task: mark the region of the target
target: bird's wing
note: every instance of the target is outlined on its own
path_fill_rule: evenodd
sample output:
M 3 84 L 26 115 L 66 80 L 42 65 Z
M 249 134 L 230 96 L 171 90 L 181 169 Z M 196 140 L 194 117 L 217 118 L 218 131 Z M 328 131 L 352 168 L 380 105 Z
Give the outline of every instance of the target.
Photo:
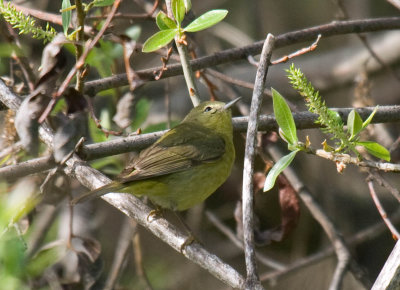
M 150 147 L 142 151 L 139 155 L 133 162 L 128 172 L 124 170 L 123 174 L 119 176 L 117 180 L 123 183 L 172 173 L 188 169 L 194 166 L 207 162 L 212 162 L 218 160 L 225 152 L 225 143 L 223 138 L 209 129 L 192 124 L 183 123 L 168 132 Z

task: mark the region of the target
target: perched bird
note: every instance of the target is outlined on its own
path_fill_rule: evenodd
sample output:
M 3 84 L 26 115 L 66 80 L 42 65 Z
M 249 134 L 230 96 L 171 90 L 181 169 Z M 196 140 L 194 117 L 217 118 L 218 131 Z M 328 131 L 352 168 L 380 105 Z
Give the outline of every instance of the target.
M 233 133 L 230 107 L 240 99 L 236 99 L 227 104 L 215 101 L 204 102 L 193 108 L 180 124 L 167 132 L 151 146 L 141 152 L 113 182 L 74 199 L 72 205 L 94 197 L 103 195 L 110 192 L 130 193 L 136 196 L 147 196 L 155 205 L 176 211 L 182 211 L 202 202 L 216 190 L 229 177 L 235 158 L 235 152 L 233 142 Z

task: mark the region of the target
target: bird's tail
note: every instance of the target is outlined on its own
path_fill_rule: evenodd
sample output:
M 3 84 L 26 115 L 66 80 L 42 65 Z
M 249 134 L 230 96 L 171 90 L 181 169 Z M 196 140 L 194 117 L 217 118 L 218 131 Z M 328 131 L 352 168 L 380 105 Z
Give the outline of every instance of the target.
M 103 195 L 108 193 L 117 191 L 123 188 L 123 184 L 116 182 L 111 182 L 111 183 L 88 192 L 82 195 L 75 198 L 71 201 L 71 205 L 76 205 L 74 204 L 85 202 L 92 199 L 96 197 L 99 197 Z

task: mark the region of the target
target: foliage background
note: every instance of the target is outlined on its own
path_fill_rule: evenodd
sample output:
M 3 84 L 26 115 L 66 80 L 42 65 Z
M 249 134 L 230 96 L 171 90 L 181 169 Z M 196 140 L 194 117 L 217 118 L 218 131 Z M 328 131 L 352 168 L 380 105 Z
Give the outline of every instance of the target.
M 230 10 L 223 24 L 190 36 L 190 40 L 195 42 L 198 56 L 207 55 L 236 45 L 240 46 L 264 39 L 267 33 L 278 34 L 336 20 L 340 12 L 334 1 L 237 1 L 206 1 L 193 1 L 193 11 L 197 16 L 208 10 L 221 8 Z M 355 105 L 354 97 L 367 66 L 368 76 L 363 88 L 370 87 L 371 102 L 382 105 L 399 103 L 400 82 L 389 71 L 379 68 L 373 68 L 373 62 L 369 56 L 365 56 L 365 48 L 355 34 L 350 34 L 321 39 L 317 49 L 313 52 L 293 60 L 325 98 L 328 105 L 334 107 L 349 107 Z M 369 195 L 365 180 L 366 174 L 350 165 L 343 174 L 337 174 L 335 165 L 330 162 L 300 153 L 293 165 L 309 189 L 346 238 L 350 238 L 360 231 L 382 221 Z M 188 211 L 185 216 L 197 238 L 207 248 L 239 271 L 244 272 L 243 250 L 238 249 L 206 219 L 203 210 L 211 211 L 234 231 L 235 225 L 233 214 L 236 203 L 240 197 L 244 141 L 239 132 L 235 137 L 237 153 L 236 165 L 228 181 L 200 207 Z M 225 289 L 223 284 L 143 229 L 139 227 L 143 266 L 153 289 Z M 179 121 L 190 110 L 191 105 L 182 76 L 148 83 L 134 92 L 138 100 L 137 107 L 136 124 L 145 130 L 157 130 L 165 127 L 168 116 L 165 103 L 166 94 L 170 95 L 171 122 Z M 118 239 L 126 217 L 100 200 L 77 207 L 74 213 L 74 232 L 79 235 L 91 236 L 100 242 L 104 269 L 102 278 L 106 277 L 118 247 Z M 303 205 L 299 225 L 286 241 L 259 248 L 262 253 L 283 263 L 291 263 L 328 247 L 330 243 L 320 226 L 313 219 Z M 329 283 L 335 264 L 335 257 L 329 256 L 317 263 L 305 266 L 278 279 L 265 282 L 273 289 L 325 289 Z M 394 244 L 390 232 L 382 226 L 382 231 L 356 245 L 351 246 L 353 257 L 366 269 L 371 280 L 375 280 Z M 96 79 L 106 75 L 124 72 L 121 48 L 105 42 L 92 56 L 94 69 L 90 71 L 89 79 Z M 399 12 L 385 1 L 358 0 L 344 3 L 350 19 L 371 18 L 385 16 L 398 16 Z M 257 193 L 255 207 L 262 229 L 270 228 L 279 224 L 280 214 L 277 191 L 272 191 L 267 194 Z M 396 46 L 386 47 L 387 40 L 400 41 L 400 31 L 370 33 L 367 37 L 378 49 L 377 54 L 387 59 L 394 72 L 398 71 L 400 55 Z M 290 63 L 271 67 L 268 76 L 268 85 L 277 89 L 301 111 L 305 109 L 302 99 L 290 87 L 284 71 Z M 114 126 L 111 119 L 115 112 L 117 100 L 128 89 L 117 88 L 102 93 L 94 99 L 96 111 L 106 126 Z M 143 280 L 138 277 L 133 250 L 129 250 L 119 284 L 122 289 L 145 289 Z M 57 208 L 54 223 L 46 237 L 47 242 L 68 235 L 68 207 L 65 199 Z M 254 82 L 256 68 L 245 61 L 239 61 L 217 67 L 221 72 L 238 79 Z M 138 41 L 143 42 L 157 30 L 154 21 L 131 22 L 124 20 L 116 20 L 111 31 L 117 34 L 125 32 L 130 26 L 140 27 L 141 33 Z M 43 43 L 24 35 L 20 37 L 26 54 L 35 68 L 39 67 Z M 250 104 L 252 90 L 231 86 L 230 92 L 216 81 L 218 98 L 225 101 L 233 95 L 242 95 L 244 104 Z M 137 70 L 161 65 L 158 55 L 137 53 L 131 58 L 131 66 Z M 107 158 L 102 164 L 97 163 L 105 172 L 114 173 L 122 169 L 128 156 Z M 58 13 L 61 4 L 56 1 L 26 1 L 21 4 L 49 12 Z M 400 207 L 387 191 L 382 190 L 378 193 L 389 215 Z M 123 1 L 119 11 L 134 13 L 143 12 L 138 1 Z M 310 134 L 311 143 L 317 145 L 325 138 L 315 129 L 300 132 L 301 139 Z M 273 59 L 292 52 L 309 44 L 301 44 L 274 51 Z M 360 284 L 348 273 L 343 289 L 362 289 Z M 9 58 L 2 56 L 0 62 L 0 75 L 10 75 Z M 34 225 L 36 214 L 48 205 L 41 205 L 25 219 Z M 270 98 L 265 98 L 263 113 L 272 113 L 272 102 Z M 84 190 L 77 182 L 71 180 L 71 190 L 75 195 Z M 397 124 L 385 125 L 393 137 L 399 135 Z M 388 178 L 393 185 L 400 185 L 397 176 L 389 173 Z M 200 84 L 200 95 L 209 98 L 207 87 Z M 260 171 L 264 170 L 264 164 L 259 158 L 255 167 Z M 64 274 L 69 272 L 66 266 L 69 262 L 61 261 Z M 260 274 L 271 270 L 260 264 Z M 70 54 L 67 67 L 71 66 L 74 58 Z M 383 144 L 390 148 L 390 141 L 383 139 Z M 31 233 L 29 231 L 26 237 L 28 244 Z M 166 213 L 167 217 L 175 220 L 174 216 Z

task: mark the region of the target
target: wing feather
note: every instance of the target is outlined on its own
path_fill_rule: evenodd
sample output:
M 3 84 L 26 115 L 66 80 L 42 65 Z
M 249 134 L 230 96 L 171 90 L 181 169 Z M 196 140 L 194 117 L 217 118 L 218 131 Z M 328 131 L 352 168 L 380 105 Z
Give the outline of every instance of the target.
M 134 159 L 132 165 L 129 166 L 129 172 L 124 171 L 122 175 L 118 177 L 118 181 L 123 183 L 147 178 L 169 174 L 175 172 L 182 171 L 206 162 L 212 162 L 218 160 L 225 152 L 225 143 L 223 138 L 219 135 L 211 130 L 193 123 L 182 123 L 168 132 L 154 144 L 140 153 L 138 157 Z

